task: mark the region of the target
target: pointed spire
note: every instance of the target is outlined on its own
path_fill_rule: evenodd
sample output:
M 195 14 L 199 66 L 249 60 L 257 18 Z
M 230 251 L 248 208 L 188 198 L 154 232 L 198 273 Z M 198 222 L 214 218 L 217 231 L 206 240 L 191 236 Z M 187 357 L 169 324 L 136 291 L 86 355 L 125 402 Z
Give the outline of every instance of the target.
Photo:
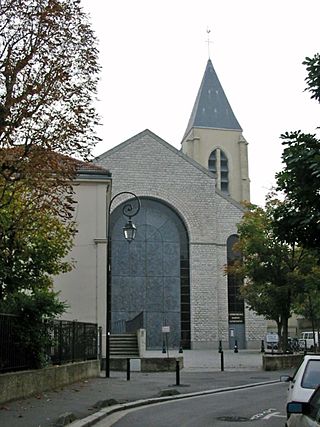
M 229 103 L 210 59 L 209 58 L 206 68 L 197 96 L 189 121 L 186 131 L 183 138 L 184 139 L 193 127 L 201 128 L 237 130 L 242 131 Z

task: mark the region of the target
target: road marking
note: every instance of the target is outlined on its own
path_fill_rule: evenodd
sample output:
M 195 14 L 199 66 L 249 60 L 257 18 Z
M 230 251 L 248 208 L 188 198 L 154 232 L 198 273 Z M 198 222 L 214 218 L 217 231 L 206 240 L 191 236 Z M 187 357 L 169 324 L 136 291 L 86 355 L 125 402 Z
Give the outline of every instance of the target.
M 267 420 L 271 418 L 271 417 L 286 418 L 286 415 L 281 415 L 281 413 L 279 412 L 275 412 L 271 413 L 262 418 L 263 420 Z
M 263 416 L 264 418 L 268 414 L 272 413 L 273 412 L 277 410 L 273 408 L 269 408 L 269 409 L 264 410 L 261 412 L 252 416 L 250 419 L 251 420 L 264 419 Z

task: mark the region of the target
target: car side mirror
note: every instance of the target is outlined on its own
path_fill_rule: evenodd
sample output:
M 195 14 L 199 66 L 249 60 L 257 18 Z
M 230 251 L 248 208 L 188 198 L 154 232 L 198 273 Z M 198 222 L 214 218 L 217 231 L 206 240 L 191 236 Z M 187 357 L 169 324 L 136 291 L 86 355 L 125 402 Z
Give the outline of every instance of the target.
M 292 381 L 293 378 L 291 376 L 287 375 L 281 375 L 280 377 L 280 381 L 283 382 L 288 382 Z
M 307 402 L 289 402 L 287 405 L 287 413 L 290 414 L 306 414 L 310 413 L 310 404 Z

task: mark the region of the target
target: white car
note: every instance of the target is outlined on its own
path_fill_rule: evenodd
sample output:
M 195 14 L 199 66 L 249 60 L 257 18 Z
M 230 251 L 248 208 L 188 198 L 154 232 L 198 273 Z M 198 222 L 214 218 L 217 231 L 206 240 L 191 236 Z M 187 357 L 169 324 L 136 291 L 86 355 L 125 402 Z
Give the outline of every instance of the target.
M 285 376 L 281 376 L 281 381 L 289 382 L 287 399 L 287 403 L 295 402 L 304 403 L 308 402 L 314 391 L 320 383 L 320 355 L 305 355 L 301 363 L 292 377 L 287 375 Z M 302 424 L 297 423 L 293 420 L 301 418 L 301 414 L 295 414 L 290 411 L 287 411 L 287 427 L 296 426 L 302 426 Z M 316 424 L 305 424 L 306 426 L 311 425 L 318 425 Z
M 314 392 L 308 402 L 291 402 L 287 404 L 287 411 L 290 415 L 286 425 L 289 427 L 316 427 L 320 426 L 320 386 Z

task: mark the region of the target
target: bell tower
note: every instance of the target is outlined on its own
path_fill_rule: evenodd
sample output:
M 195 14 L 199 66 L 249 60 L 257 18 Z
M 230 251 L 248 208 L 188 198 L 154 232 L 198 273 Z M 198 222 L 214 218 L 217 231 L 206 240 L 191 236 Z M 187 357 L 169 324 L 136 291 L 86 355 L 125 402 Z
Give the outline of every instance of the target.
M 235 116 L 229 103 L 210 59 L 209 58 L 205 71 L 182 142 L 181 151 L 212 172 L 216 178 L 216 188 L 239 202 L 250 199 L 250 182 L 248 172 L 248 158 L 247 143 L 242 133 L 242 129 Z

